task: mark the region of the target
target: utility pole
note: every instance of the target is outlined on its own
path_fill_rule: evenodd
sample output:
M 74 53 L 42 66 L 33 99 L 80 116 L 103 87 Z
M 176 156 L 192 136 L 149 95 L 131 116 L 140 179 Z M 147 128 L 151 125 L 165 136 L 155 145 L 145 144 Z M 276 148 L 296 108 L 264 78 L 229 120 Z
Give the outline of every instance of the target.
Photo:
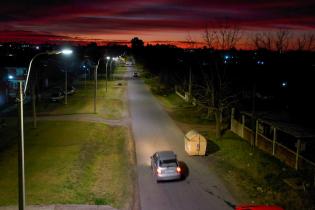
M 19 96 L 20 108 L 19 118 L 20 130 L 20 139 L 18 147 L 18 175 L 19 195 L 19 210 L 24 210 L 25 208 L 25 174 L 24 155 L 24 121 L 23 114 L 24 116 L 23 109 L 23 94 L 22 81 L 19 81 Z
M 65 70 L 65 100 L 64 104 L 67 105 L 67 85 L 68 87 L 67 82 L 67 67 Z
M 190 64 L 189 73 L 189 91 L 188 89 L 189 93 L 189 96 L 188 101 L 191 102 L 192 98 L 192 77 L 191 66 Z
M 95 84 L 94 99 L 94 112 L 96 115 L 96 104 L 97 90 L 97 71 L 98 65 L 96 65 L 94 71 Z
M 37 121 L 36 106 L 36 99 L 35 88 L 35 84 L 33 83 L 31 88 L 32 90 L 32 101 L 33 117 L 33 127 L 36 128 L 37 126 Z

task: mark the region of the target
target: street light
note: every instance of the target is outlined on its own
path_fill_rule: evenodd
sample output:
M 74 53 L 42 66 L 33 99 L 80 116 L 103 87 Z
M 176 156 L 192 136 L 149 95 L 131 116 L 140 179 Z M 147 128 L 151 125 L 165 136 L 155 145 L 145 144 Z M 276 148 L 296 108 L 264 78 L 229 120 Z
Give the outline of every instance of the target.
M 96 113 L 96 104 L 97 90 L 97 72 L 99 65 L 101 59 L 103 59 L 103 57 L 100 57 L 98 60 L 97 65 L 95 67 L 94 78 L 95 76 L 95 85 L 94 100 L 94 113 Z
M 44 52 L 36 54 L 31 60 L 29 64 L 26 81 L 25 80 L 24 92 L 23 89 L 23 81 L 19 79 L 19 99 L 18 99 L 20 107 L 19 119 L 20 129 L 20 136 L 18 156 L 18 172 L 19 192 L 19 210 L 24 210 L 25 208 L 25 177 L 24 156 L 24 129 L 23 102 L 23 98 L 26 93 L 32 65 L 33 62 L 38 56 L 43 55 L 49 55 L 64 54 L 68 55 L 72 53 L 72 51 L 70 50 L 61 50 L 63 51 L 58 51 Z M 33 110 L 34 124 L 36 128 L 36 116 L 35 101 L 33 98 Z
M 112 62 L 115 61 L 115 63 L 118 59 L 119 58 L 116 57 L 112 58 L 112 59 L 110 63 L 110 71 L 108 72 L 112 73 L 112 80 L 113 78 L 112 66 Z
M 106 66 L 106 83 L 105 81 L 106 93 L 107 91 L 107 85 L 108 77 L 108 73 L 107 69 L 108 63 L 111 58 L 112 57 L 107 56 L 106 59 L 107 59 Z

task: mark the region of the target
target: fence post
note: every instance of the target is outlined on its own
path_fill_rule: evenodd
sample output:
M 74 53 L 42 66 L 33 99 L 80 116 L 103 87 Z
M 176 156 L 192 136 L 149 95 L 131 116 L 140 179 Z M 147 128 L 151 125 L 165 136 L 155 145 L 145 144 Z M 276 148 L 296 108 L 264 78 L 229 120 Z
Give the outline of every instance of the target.
M 245 117 L 246 116 L 242 115 L 242 138 L 244 138 L 244 133 L 245 121 Z
M 298 164 L 300 151 L 301 141 L 299 138 L 297 141 L 297 147 L 296 158 L 295 165 L 295 169 L 298 170 Z
M 232 108 L 231 113 L 231 119 L 230 124 L 231 128 L 229 129 L 233 130 L 233 120 L 235 116 L 235 108 Z
M 276 144 L 275 146 L 276 140 L 276 134 L 277 130 L 275 126 L 273 129 L 273 144 L 272 155 L 275 156 L 275 148 Z

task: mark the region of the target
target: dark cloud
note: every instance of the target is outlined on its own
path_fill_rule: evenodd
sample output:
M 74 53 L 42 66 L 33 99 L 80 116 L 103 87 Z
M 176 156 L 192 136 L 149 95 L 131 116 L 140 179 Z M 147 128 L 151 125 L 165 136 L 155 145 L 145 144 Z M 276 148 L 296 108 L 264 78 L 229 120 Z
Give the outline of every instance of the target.
M 0 38 L 13 36 L 19 34 L 26 38 L 31 38 L 32 35 L 41 34 L 41 38 L 64 39 L 74 37 L 89 37 L 92 39 L 103 35 L 104 40 L 115 35 L 130 35 L 147 33 L 151 33 L 153 38 L 155 33 L 159 34 L 163 32 L 170 33 L 170 37 L 174 39 L 171 33 L 175 32 L 184 33 L 201 30 L 208 24 L 213 25 L 227 22 L 238 25 L 249 30 L 270 30 L 280 26 L 284 26 L 293 30 L 298 29 L 315 30 L 315 4 L 314 0 L 306 0 L 302 1 L 290 0 L 259 0 L 255 1 L 249 0 L 157 0 L 150 1 L 142 0 L 133 1 L 125 0 L 105 1 L 101 0 L 13 0 L 0 3 Z M 21 31 L 28 32 L 27 36 Z M 159 39 L 158 34 L 156 38 Z

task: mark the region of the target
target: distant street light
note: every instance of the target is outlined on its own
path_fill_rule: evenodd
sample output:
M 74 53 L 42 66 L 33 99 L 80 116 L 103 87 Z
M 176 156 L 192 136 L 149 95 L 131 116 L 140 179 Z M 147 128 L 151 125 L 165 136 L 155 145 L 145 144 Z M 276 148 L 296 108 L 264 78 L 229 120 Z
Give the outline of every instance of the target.
M 94 73 L 95 81 L 95 85 L 94 100 L 94 113 L 96 113 L 96 106 L 97 90 L 97 77 L 99 64 L 101 59 L 105 58 L 104 57 L 100 57 L 98 60 L 97 65 L 96 64 Z
M 115 62 L 119 59 L 117 57 L 113 57 L 110 63 L 110 71 L 109 71 L 112 75 L 112 79 L 113 77 L 112 66 L 112 62 L 115 61 Z
M 107 56 L 106 59 L 107 59 L 106 66 L 106 78 L 105 87 L 106 89 L 105 89 L 107 93 L 107 88 L 108 75 L 107 66 L 108 68 L 108 63 L 111 58 L 112 57 Z
M 33 61 L 39 56 L 42 55 L 49 55 L 64 54 L 68 55 L 72 53 L 72 51 L 70 50 L 61 50 L 63 51 L 58 51 L 44 52 L 36 54 L 31 60 L 29 64 L 27 75 L 24 88 L 24 92 L 22 86 L 24 81 L 20 80 L 19 81 L 19 99 L 18 99 L 20 107 L 19 112 L 20 135 L 19 147 L 18 156 L 18 162 L 19 194 L 19 210 L 24 210 L 25 208 L 25 177 L 24 156 L 24 129 L 23 98 L 26 93 L 30 76 L 31 69 Z M 34 127 L 36 127 L 36 118 L 35 99 L 35 95 L 33 90 L 33 109 Z

